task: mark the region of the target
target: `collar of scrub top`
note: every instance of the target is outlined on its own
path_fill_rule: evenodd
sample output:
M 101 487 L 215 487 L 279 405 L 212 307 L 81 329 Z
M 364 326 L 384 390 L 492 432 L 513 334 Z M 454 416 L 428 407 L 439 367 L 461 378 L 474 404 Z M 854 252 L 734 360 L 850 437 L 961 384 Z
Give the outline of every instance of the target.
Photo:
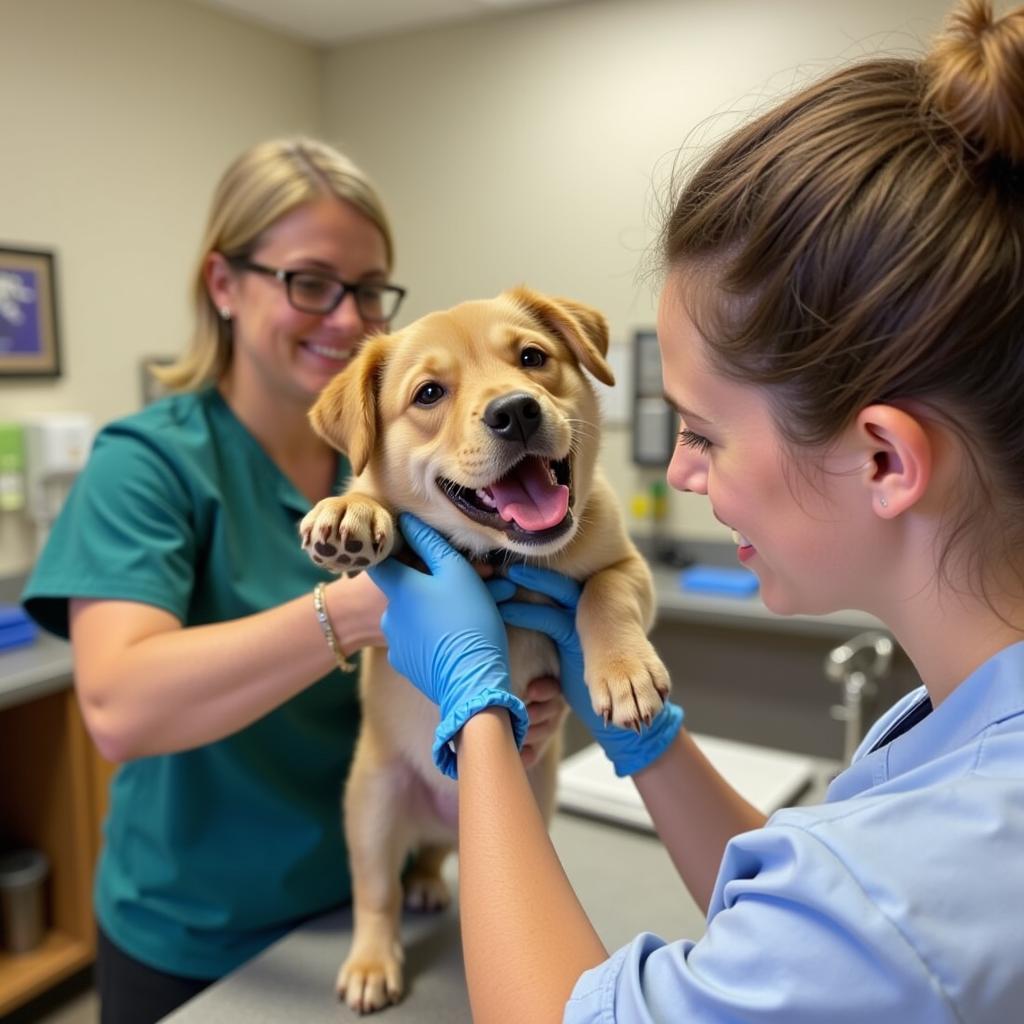
M 926 694 L 908 707 L 871 747 L 871 753 L 881 749 L 889 743 L 910 730 L 934 710 L 929 696 Z
M 923 688 L 908 696 L 905 711 L 870 748 L 832 782 L 828 795 L 830 801 L 852 797 L 872 787 L 886 783 L 968 745 L 983 731 L 997 723 L 1024 713 L 1024 640 L 1003 649 L 975 670 L 936 709 L 928 711 L 925 706 L 927 695 Z
M 259 442 L 238 418 L 215 386 L 211 386 L 212 406 L 215 416 L 236 436 L 242 439 L 244 443 L 253 447 L 274 472 L 275 494 L 283 506 L 303 516 L 310 510 L 311 505 L 309 499 L 302 495 L 294 485 L 273 461 Z M 335 475 L 334 493 L 341 493 L 346 487 L 350 474 L 350 468 L 346 459 L 339 455 Z

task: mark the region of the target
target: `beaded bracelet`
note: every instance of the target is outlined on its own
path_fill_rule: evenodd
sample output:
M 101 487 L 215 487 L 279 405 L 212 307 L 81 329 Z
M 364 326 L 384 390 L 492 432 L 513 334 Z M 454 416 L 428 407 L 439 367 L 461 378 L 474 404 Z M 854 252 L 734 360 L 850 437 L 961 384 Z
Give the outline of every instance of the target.
M 340 669 L 345 672 L 350 672 L 355 669 L 355 665 L 348 661 L 343 652 L 327 612 L 324 593 L 325 583 L 321 582 L 316 584 L 313 591 L 313 601 L 317 618 L 327 643 L 335 658 Z

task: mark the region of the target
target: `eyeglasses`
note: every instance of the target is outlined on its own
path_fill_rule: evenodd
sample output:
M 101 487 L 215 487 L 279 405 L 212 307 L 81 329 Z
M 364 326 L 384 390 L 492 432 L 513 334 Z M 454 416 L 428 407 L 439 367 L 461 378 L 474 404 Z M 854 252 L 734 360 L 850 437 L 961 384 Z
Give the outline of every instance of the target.
M 242 258 L 228 260 L 236 268 L 274 277 L 285 285 L 288 302 L 298 311 L 315 315 L 328 315 L 340 305 L 348 293 L 354 296 L 359 314 L 363 320 L 373 322 L 386 322 L 394 317 L 406 293 L 406 289 L 396 285 L 371 282 L 351 283 L 311 270 L 289 270 L 273 268 Z

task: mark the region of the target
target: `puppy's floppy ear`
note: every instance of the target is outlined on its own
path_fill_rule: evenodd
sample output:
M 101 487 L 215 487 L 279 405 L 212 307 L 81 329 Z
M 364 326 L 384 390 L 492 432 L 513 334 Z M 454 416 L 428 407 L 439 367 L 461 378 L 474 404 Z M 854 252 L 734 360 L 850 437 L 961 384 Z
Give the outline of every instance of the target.
M 608 323 L 599 311 L 582 303 L 567 299 L 545 296 L 524 286 L 509 290 L 506 294 L 521 307 L 547 331 L 564 341 L 579 361 L 596 379 L 609 386 L 614 385 L 614 375 L 606 359 L 609 343 Z
M 348 457 L 355 475 L 361 473 L 366 466 L 375 445 L 378 427 L 378 394 L 380 377 L 389 347 L 390 336 L 376 336 L 365 343 L 358 354 L 348 367 L 333 378 L 322 391 L 309 413 L 309 419 L 317 434 Z

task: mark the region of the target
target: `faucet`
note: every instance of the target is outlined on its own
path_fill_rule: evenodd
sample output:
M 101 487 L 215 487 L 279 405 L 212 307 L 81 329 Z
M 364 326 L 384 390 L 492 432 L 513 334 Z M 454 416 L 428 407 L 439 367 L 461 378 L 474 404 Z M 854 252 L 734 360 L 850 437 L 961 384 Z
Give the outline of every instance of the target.
M 831 718 L 844 722 L 844 760 L 848 765 L 867 730 L 864 704 L 878 693 L 878 682 L 889 674 L 895 643 L 887 633 L 871 630 L 860 634 L 830 651 L 825 659 L 825 674 L 830 681 L 843 685 L 843 703 L 830 708 Z

